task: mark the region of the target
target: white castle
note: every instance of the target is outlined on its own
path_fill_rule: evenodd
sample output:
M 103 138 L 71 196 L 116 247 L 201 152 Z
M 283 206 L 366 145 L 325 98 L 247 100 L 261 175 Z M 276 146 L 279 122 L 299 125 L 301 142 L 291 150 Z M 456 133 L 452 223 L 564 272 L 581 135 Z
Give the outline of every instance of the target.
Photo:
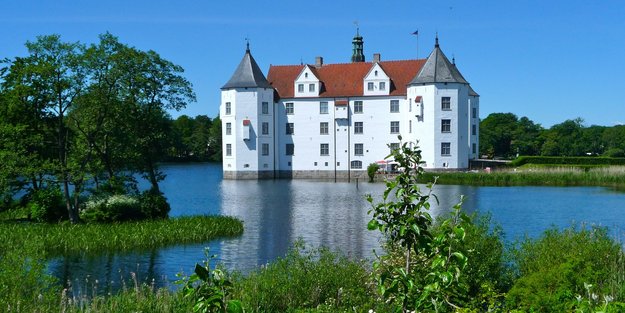
M 362 37 L 357 33 L 353 40 L 353 53 L 351 63 L 325 64 L 320 56 L 314 64 L 271 66 L 266 79 L 251 54 L 248 45 L 243 58 L 230 80 L 221 89 L 220 115 L 222 122 L 223 158 L 223 174 L 226 179 L 293 178 L 313 178 L 346 179 L 364 176 L 368 165 L 372 163 L 387 164 L 386 156 L 400 144 L 399 134 L 404 142 L 417 143 L 421 150 L 425 169 L 465 169 L 469 167 L 469 160 L 477 158 L 479 149 L 479 96 L 441 50 L 437 38 L 434 48 L 427 59 L 382 61 L 379 54 L 374 54 L 372 62 L 365 62 Z

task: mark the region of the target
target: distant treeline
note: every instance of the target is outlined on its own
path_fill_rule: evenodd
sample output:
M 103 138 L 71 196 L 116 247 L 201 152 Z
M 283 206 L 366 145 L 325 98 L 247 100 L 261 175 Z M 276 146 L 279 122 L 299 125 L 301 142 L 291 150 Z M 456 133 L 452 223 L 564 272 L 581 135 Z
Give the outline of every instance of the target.
M 583 123 L 583 119 L 579 118 L 564 121 L 549 128 L 545 128 L 526 117 L 518 118 L 514 113 L 492 113 L 480 122 L 480 156 L 490 158 L 513 158 L 520 155 L 531 156 L 592 156 L 625 157 L 625 125 L 619 125 L 610 127 L 593 125 L 587 127 Z
M 169 147 L 163 157 L 163 161 L 183 162 L 184 161 L 202 161 L 221 162 L 222 158 L 221 121 L 219 117 L 212 119 L 205 115 L 199 115 L 195 117 L 191 117 L 183 115 L 171 121 L 171 127 L 168 136 Z

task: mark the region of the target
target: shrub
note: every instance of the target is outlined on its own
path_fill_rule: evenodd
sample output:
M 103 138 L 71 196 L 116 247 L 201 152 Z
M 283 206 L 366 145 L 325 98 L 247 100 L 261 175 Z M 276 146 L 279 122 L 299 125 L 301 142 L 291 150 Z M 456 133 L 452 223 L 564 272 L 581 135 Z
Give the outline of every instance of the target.
M 379 167 L 376 163 L 372 163 L 368 165 L 367 169 L 367 173 L 369 178 L 369 182 L 373 182 L 375 177 L 375 175 Z
M 157 218 L 167 218 L 170 210 L 170 206 L 167 201 L 166 197 L 161 193 L 156 193 L 152 191 L 145 191 L 139 196 L 139 200 L 141 209 L 141 213 L 144 218 L 148 218 L 152 219 Z
M 508 293 L 506 297 L 509 306 L 527 311 L 546 312 L 570 312 L 576 307 L 579 297 L 587 293 L 585 286 L 589 284 L 595 286 L 593 292 L 600 297 L 608 296 L 621 301 L 623 296 L 623 279 L 622 250 L 609 236 L 606 229 L 597 227 L 577 229 L 573 227 L 561 231 L 554 229 L 549 230 L 538 240 L 526 240 L 518 244 L 512 251 L 512 262 L 515 266 L 518 274 L 518 278 Z
M 145 218 L 142 212 L 140 203 L 137 198 L 126 195 L 113 195 L 111 196 L 91 199 L 84 204 L 84 209 L 80 211 L 80 218 L 88 222 L 110 222 L 136 220 Z
M 30 196 L 30 201 L 28 202 L 28 206 L 32 219 L 42 222 L 57 222 L 68 218 L 68 214 L 60 188 L 50 187 L 49 188 L 41 189 L 34 191 Z

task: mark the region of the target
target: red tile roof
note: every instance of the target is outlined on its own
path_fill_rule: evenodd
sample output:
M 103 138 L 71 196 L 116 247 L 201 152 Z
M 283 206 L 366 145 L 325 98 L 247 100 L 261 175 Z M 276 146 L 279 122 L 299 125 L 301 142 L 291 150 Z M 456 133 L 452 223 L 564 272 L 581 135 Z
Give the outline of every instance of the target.
M 374 64 L 373 62 L 354 62 L 356 63 L 326 64 L 320 67 L 309 65 L 314 71 L 315 75 L 319 78 L 322 84 L 320 91 L 319 97 L 340 97 L 363 96 L 363 80 L 365 76 Z M 396 96 L 406 95 L 406 86 L 417 74 L 426 61 L 425 59 L 417 60 L 384 61 L 379 63 L 382 68 L 391 79 L 390 94 Z M 301 72 L 305 65 L 289 65 L 275 66 L 271 65 L 269 71 L 267 78 L 280 98 L 294 98 L 294 81 Z

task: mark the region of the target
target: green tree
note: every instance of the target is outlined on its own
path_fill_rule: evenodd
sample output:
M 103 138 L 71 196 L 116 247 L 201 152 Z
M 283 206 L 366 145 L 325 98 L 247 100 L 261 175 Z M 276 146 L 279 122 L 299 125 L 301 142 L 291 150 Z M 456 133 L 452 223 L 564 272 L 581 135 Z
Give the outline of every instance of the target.
M 132 144 L 138 154 L 134 164 L 150 183 L 154 192 L 160 193 L 158 182 L 164 178 L 157 165 L 169 146 L 168 135 L 171 130 L 171 119 L 165 110 L 179 110 L 185 107 L 188 102 L 195 101 L 195 95 L 189 82 L 182 76 L 183 70 L 180 66 L 174 64 L 162 58 L 154 51 L 143 52 L 133 48 L 126 48 L 120 57 L 125 60 L 121 68 L 125 77 L 121 80 L 122 96 L 122 101 L 127 109 L 128 133 Z
M 582 138 L 583 132 L 583 119 L 579 118 L 572 120 L 567 120 L 562 123 L 554 125 L 548 130 L 543 133 L 544 142 L 541 151 L 542 155 L 553 156 L 578 156 L 585 155 L 586 150 L 587 150 Z
M 69 155 L 72 148 L 71 143 L 72 132 L 67 126 L 67 115 L 74 105 L 76 100 L 83 92 L 86 82 L 82 56 L 83 46 L 77 43 L 66 43 L 61 41 L 58 35 L 38 36 L 36 41 L 26 43 L 29 55 L 24 58 L 17 58 L 11 62 L 8 69 L 8 76 L 4 83 L 4 89 L 13 95 L 17 104 L 25 105 L 25 110 L 30 111 L 35 118 L 35 123 L 27 123 L 35 128 L 39 128 L 37 117 L 47 121 L 46 125 L 53 132 L 55 144 L 52 148 L 56 157 L 50 159 L 52 172 L 61 184 L 68 213 L 72 222 L 78 222 L 78 215 L 77 208 L 72 205 L 70 195 L 70 186 L 71 174 Z
M 421 151 L 404 142 L 400 148 L 393 151 L 390 156 L 405 170 L 393 180 L 386 181 L 386 188 L 380 203 L 375 203 L 371 196 L 366 197 L 373 207 L 371 211 L 372 219 L 367 226 L 371 230 L 379 230 L 388 238 L 391 248 L 398 248 L 404 255 L 399 265 L 392 252 L 382 257 L 374 264 L 377 275 L 380 292 L 387 302 L 391 303 L 403 312 L 414 310 L 421 312 L 426 311 L 446 312 L 458 308 L 459 300 L 468 291 L 460 278 L 467 264 L 466 251 L 463 251 L 465 235 L 465 223 L 470 223 L 469 218 L 460 211 L 460 204 L 455 206 L 451 217 L 440 222 L 436 232 L 432 232 L 432 218 L 429 213 L 432 183 L 428 183 L 426 192 L 422 194 L 418 180 L 423 173 Z
M 516 128 L 513 132 L 513 138 L 511 142 L 511 152 L 516 155 L 539 155 L 541 146 L 542 146 L 541 135 L 543 129 L 540 124 L 536 124 L 527 117 L 521 117 L 516 124 Z
M 209 140 L 207 145 L 208 149 L 208 155 L 210 156 L 210 160 L 214 162 L 222 162 L 222 126 L 221 119 L 217 116 L 213 121 L 209 133 Z
M 512 148 L 512 144 L 517 127 L 516 127 L 518 119 L 517 116 L 511 113 L 491 113 L 490 115 L 480 122 L 480 155 L 487 155 L 490 157 L 498 156 L 503 157 L 509 157 L 515 153 Z
M 605 130 L 602 135 L 602 141 L 605 145 L 605 153 L 607 156 L 618 157 L 625 157 L 625 125 L 618 125 L 616 126 L 610 127 Z

